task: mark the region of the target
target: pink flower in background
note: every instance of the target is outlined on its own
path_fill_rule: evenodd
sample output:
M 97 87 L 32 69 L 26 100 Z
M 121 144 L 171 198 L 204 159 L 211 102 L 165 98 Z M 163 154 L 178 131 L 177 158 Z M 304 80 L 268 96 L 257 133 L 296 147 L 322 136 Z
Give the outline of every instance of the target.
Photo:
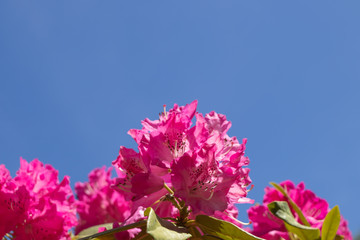
M 58 172 L 50 165 L 44 165 L 37 159 L 29 163 L 22 158 L 20 161 L 20 167 L 15 178 L 11 179 L 7 171 L 4 167 L 0 167 L 0 202 L 5 204 L 0 204 L 0 214 L 7 217 L 0 218 L 0 235 L 11 232 L 17 239 L 70 239 L 69 231 L 77 222 L 73 195 L 69 183 L 69 177 L 65 176 L 63 180 L 59 183 L 58 176 Z
M 84 229 L 92 226 L 106 223 L 123 222 L 130 216 L 131 202 L 125 200 L 125 196 L 111 187 L 115 183 L 115 179 L 111 179 L 111 168 L 107 169 L 104 167 L 95 169 L 89 174 L 89 182 L 81 183 L 79 182 L 75 184 L 75 191 L 78 199 L 76 203 L 79 217 L 79 223 L 75 229 L 75 233 L 77 234 Z
M 289 239 L 289 237 L 281 220 L 276 217 L 268 210 L 267 205 L 268 204 L 274 201 L 287 201 L 283 194 L 274 188 L 267 187 L 265 190 L 263 205 L 252 206 L 248 211 L 249 218 L 253 224 L 253 228 L 252 233 L 257 236 L 267 239 L 274 240 L 278 240 L 282 238 Z M 328 204 L 325 200 L 318 197 L 311 191 L 305 189 L 304 182 L 295 187 L 294 183 L 288 180 L 281 183 L 280 184 L 287 192 L 291 199 L 297 204 L 312 227 L 321 229 L 322 227 L 323 221 L 327 214 L 330 210 Z M 347 221 L 341 217 L 341 222 L 337 234 L 344 236 L 346 240 L 351 240 L 352 238 L 351 233 L 347 226 Z M 295 218 L 300 222 L 297 214 L 293 211 Z
M 6 182 L 3 182 L 3 186 L 0 190 L 0 215 L 4 217 L 0 217 L 0 237 L 2 237 L 6 234 L 11 232 L 15 230 L 18 226 L 23 227 L 28 217 L 29 213 L 29 192 L 27 191 L 25 186 L 18 186 L 14 183 L 10 181 Z

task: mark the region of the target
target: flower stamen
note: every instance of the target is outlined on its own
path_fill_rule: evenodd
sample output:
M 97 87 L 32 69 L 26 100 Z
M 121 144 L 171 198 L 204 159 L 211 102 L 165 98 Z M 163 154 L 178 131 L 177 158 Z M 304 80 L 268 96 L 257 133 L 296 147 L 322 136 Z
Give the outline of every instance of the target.
M 175 140 L 175 144 L 174 153 L 175 159 L 177 156 L 177 140 Z
M 212 196 L 213 197 L 214 192 L 213 188 L 210 195 L 206 200 L 208 201 L 211 200 Z
M 250 189 L 246 190 L 246 192 L 250 192 L 254 187 L 254 185 L 253 183 L 250 187 Z
M 241 221 L 237 219 L 225 212 L 224 213 L 224 214 L 231 218 L 233 220 L 241 224 L 242 225 L 249 225 L 253 222 L 250 221 L 247 223 Z
M 234 142 L 231 142 L 231 146 L 229 148 L 224 154 L 225 157 L 232 149 L 234 144 L 232 143 Z
M 163 106 L 164 110 L 164 114 L 165 120 L 167 118 L 166 105 L 164 104 Z
M 127 192 L 131 193 L 131 190 L 129 189 L 124 188 L 121 184 L 119 184 L 115 186 L 119 188 L 119 189 L 125 191 L 123 192 Z

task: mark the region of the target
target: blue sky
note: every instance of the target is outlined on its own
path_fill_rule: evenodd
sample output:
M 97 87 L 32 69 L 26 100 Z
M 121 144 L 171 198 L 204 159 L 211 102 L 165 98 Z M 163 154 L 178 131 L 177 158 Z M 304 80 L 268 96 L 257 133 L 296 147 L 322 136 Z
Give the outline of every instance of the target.
M 249 195 L 258 202 L 262 201 L 263 189 L 269 182 L 290 179 L 297 183 L 302 181 L 319 196 L 328 200 L 331 207 L 338 204 L 354 235 L 360 232 L 359 214 L 360 152 L 360 83 L 360 27 L 360 1 L 213 1 L 209 0 L 187 1 L 94 1 L 90 0 L 62 1 L 6 1 L 0 1 L 0 160 L 14 175 L 19 166 L 20 155 L 29 161 L 36 158 L 57 168 L 61 176 L 70 175 L 72 183 L 87 180 L 87 175 L 93 168 L 111 164 L 116 157 L 120 146 L 135 147 L 133 140 L 126 133 L 131 128 L 140 128 L 140 120 L 148 117 L 154 120 L 162 110 L 162 105 L 184 104 L 199 99 L 198 111 L 204 113 L 214 110 L 227 115 L 233 124 L 229 135 L 248 138 L 247 154 L 250 158 L 251 177 L 255 186 Z M 250 206 L 241 206 L 240 220 L 247 221 L 245 211 Z

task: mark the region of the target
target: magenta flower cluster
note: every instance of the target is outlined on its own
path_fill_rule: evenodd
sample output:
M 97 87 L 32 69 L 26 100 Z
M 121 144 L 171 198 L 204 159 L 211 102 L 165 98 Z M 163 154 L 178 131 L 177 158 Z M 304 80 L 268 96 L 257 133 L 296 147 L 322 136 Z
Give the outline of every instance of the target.
M 122 175 L 117 180 L 116 186 L 133 201 L 133 213 L 139 206 L 148 207 L 167 193 L 164 184 L 173 190 L 175 196 L 191 207 L 192 214 L 204 213 L 210 215 L 214 215 L 216 211 L 224 211 L 236 203 L 253 202 L 246 198 L 250 182 L 249 169 L 243 167 L 249 164 L 249 159 L 244 155 L 246 138 L 241 143 L 234 137 L 229 137 L 227 133 L 231 125 L 224 115 L 212 112 L 204 116 L 196 112 L 197 100 L 183 107 L 176 105 L 169 111 L 164 110 L 159 119 L 153 121 L 146 119 L 142 121 L 142 129 L 133 129 L 128 132 L 134 139 L 138 145 L 138 152 L 121 146 L 118 158 L 112 162 L 114 166 L 121 170 Z M 162 215 L 171 214 L 172 210 L 168 206 Z M 194 115 L 196 119 L 194 126 L 191 127 Z
M 268 210 L 267 205 L 274 201 L 285 201 L 289 202 L 287 198 L 280 192 L 274 188 L 266 187 L 263 201 L 263 205 L 258 205 L 251 207 L 248 211 L 249 220 L 253 223 L 253 228 L 252 233 L 257 236 L 270 240 L 279 240 L 284 239 L 289 240 L 289 236 L 283 222 L 277 218 Z M 323 221 L 330 210 L 327 201 L 316 196 L 312 191 L 305 189 L 304 183 L 300 183 L 296 187 L 292 181 L 285 181 L 280 184 L 287 192 L 289 196 L 297 205 L 301 210 L 305 217 L 312 227 L 322 229 Z M 347 221 L 341 217 L 340 225 L 336 234 L 342 235 L 347 240 L 351 240 L 352 237 L 347 225 Z M 294 210 L 293 214 L 299 223 L 299 217 Z
M 124 222 L 130 215 L 130 210 L 131 202 L 125 201 L 124 196 L 112 188 L 114 181 L 111 177 L 111 168 L 106 170 L 104 167 L 92 171 L 89 175 L 89 182 L 84 183 L 76 182 L 75 189 L 78 200 L 76 205 L 79 218 L 79 222 L 75 229 L 75 234 L 76 234 L 89 227 L 105 223 L 120 222 Z
M 50 165 L 44 165 L 36 159 L 29 163 L 25 159 L 20 159 L 20 169 L 16 172 L 16 177 L 12 178 L 4 165 L 0 165 L 0 237 L 8 234 L 19 239 L 40 240 L 69 239 L 69 230 L 78 223 L 76 217 L 75 200 L 69 182 L 69 177 L 65 176 L 63 180 L 59 183 L 58 176 L 58 172 Z

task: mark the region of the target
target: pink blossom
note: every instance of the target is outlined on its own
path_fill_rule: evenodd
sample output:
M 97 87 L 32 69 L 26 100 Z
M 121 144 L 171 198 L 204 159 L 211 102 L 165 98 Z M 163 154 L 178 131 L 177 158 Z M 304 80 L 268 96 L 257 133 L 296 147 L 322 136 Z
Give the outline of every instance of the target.
M 175 190 L 175 195 L 182 199 L 191 206 L 194 213 L 201 212 L 211 215 L 216 211 L 223 211 L 227 209 L 229 205 L 237 203 L 251 202 L 253 201 L 243 197 L 247 196 L 246 186 L 247 172 L 242 172 L 240 165 L 239 171 L 227 171 L 224 164 L 215 159 L 216 145 L 208 148 L 203 148 L 197 153 L 193 153 L 193 155 L 186 154 L 173 163 L 172 168 L 172 183 Z
M 219 167 L 226 176 L 227 180 L 232 182 L 232 184 L 227 197 L 231 199 L 230 202 L 237 203 L 252 203 L 252 200 L 243 198 L 247 195 L 247 188 L 252 182 L 249 176 L 250 169 L 242 167 L 249 165 L 249 158 L 245 156 L 245 152 L 247 139 L 243 139 L 242 143 L 239 143 L 236 137 L 228 137 L 227 132 L 231 126 L 231 122 L 227 121 L 226 116 L 215 112 L 211 112 L 205 115 L 205 127 L 208 131 L 208 135 L 207 144 L 216 146 L 215 158 L 219 163 Z M 203 118 L 200 114 L 197 118 Z
M 28 192 L 25 186 L 17 186 L 13 181 L 9 181 L 4 183 L 1 189 L 0 194 L 0 215 L 5 217 L 0 217 L 0 237 L 3 237 L 5 234 L 15 230 L 19 225 L 23 227 L 23 223 L 25 223 L 28 217 L 29 213 L 30 197 Z
M 230 188 L 232 182 L 225 182 L 223 175 L 218 166 L 219 163 L 215 161 L 214 154 L 214 148 L 213 148 L 201 153 L 192 155 L 186 154 L 172 165 L 172 181 L 175 191 L 175 196 L 178 196 L 191 206 L 194 213 L 202 211 L 208 214 L 212 215 L 216 210 L 223 211 L 227 208 L 228 204 L 226 196 Z
M 69 177 L 65 176 L 63 181 L 59 182 L 57 171 L 49 165 L 44 165 L 37 159 L 29 163 L 22 159 L 20 161 L 20 167 L 15 178 L 11 179 L 7 174 L 4 174 L 4 167 L 1 167 L 0 173 L 3 183 L 0 183 L 0 201 L 5 204 L 0 205 L 0 213 L 7 218 L 0 218 L 0 235 L 11 232 L 17 239 L 69 239 L 69 231 L 76 223 L 76 216 L 75 212 L 74 199 L 69 183 Z
M 120 149 L 118 158 L 111 163 L 116 167 L 119 177 L 115 179 L 114 186 L 113 187 L 123 195 L 126 200 L 133 202 L 131 211 L 131 215 L 141 206 L 146 208 L 152 205 L 153 203 L 166 194 L 166 190 L 163 188 L 164 184 L 163 178 L 155 174 L 157 169 L 144 162 L 141 155 L 132 149 L 121 147 Z M 153 169 L 155 173 L 151 172 Z
M 111 168 L 107 169 L 104 167 L 95 169 L 89 174 L 89 182 L 81 183 L 79 182 L 75 184 L 75 190 L 77 195 L 78 201 L 76 202 L 78 215 L 79 215 L 79 223 L 74 230 L 76 234 L 85 229 L 92 226 L 106 223 L 121 222 L 125 221 L 130 215 L 131 203 L 125 200 L 125 196 L 111 187 L 116 180 L 111 178 Z
M 130 191 L 135 194 L 146 195 L 156 192 L 163 188 L 164 183 L 163 179 L 158 176 L 158 174 L 163 175 L 166 173 L 160 173 L 156 168 L 152 166 L 150 167 L 148 162 L 145 163 L 141 155 L 137 153 L 132 149 L 128 149 L 124 147 L 121 147 L 117 160 L 113 161 L 113 165 L 117 166 L 122 171 L 118 171 L 119 176 L 117 180 L 117 186 L 126 192 Z
M 268 210 L 267 205 L 268 204 L 274 201 L 287 201 L 283 194 L 274 188 L 267 187 L 265 190 L 263 205 L 256 205 L 248 210 L 249 219 L 253 222 L 253 228 L 252 232 L 253 234 L 266 239 L 274 240 L 278 240 L 282 238 L 289 239 L 289 237 L 281 220 L 277 218 Z M 281 183 L 280 184 L 287 192 L 291 199 L 297 204 L 312 227 L 321 229 L 322 227 L 323 221 L 327 214 L 330 210 L 327 201 L 316 196 L 312 191 L 305 189 L 304 182 L 295 187 L 294 183 L 288 180 Z M 347 226 L 347 221 L 341 217 L 341 222 L 337 233 L 344 236 L 346 240 L 352 240 L 351 234 Z M 300 222 L 299 218 L 293 210 L 294 217 Z
M 173 109 L 168 112 L 164 112 L 160 117 L 160 120 L 151 121 L 148 119 L 143 120 L 142 138 L 139 144 L 139 149 L 145 162 L 149 162 L 153 165 L 168 169 L 174 159 L 180 157 L 189 150 L 192 150 L 188 140 L 190 132 L 191 121 L 196 111 L 197 101 L 195 101 L 190 104 L 183 107 L 179 107 L 175 104 Z
M 225 116 L 212 111 L 203 118 L 201 114 L 196 114 L 197 122 L 194 132 L 198 132 L 201 137 L 197 137 L 200 141 L 195 141 L 199 147 L 192 151 L 188 151 L 188 154 L 175 160 L 172 166 L 172 183 L 175 190 L 175 194 L 186 201 L 192 208 L 193 212 L 198 212 L 202 211 L 208 214 L 212 214 L 216 211 L 224 211 L 229 204 L 242 203 L 252 203 L 252 200 L 245 198 L 248 192 L 247 188 L 251 182 L 249 175 L 249 169 L 243 167 L 249 164 L 249 158 L 244 156 L 246 138 L 241 145 L 235 137 L 231 138 L 226 133 L 232 124 L 227 121 Z

